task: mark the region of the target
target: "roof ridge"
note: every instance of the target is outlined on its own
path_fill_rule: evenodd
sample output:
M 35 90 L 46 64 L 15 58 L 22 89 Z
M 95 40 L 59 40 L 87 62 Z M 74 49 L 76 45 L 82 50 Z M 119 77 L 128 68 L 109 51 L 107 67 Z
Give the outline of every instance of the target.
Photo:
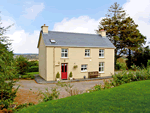
M 47 31 L 50 32 L 63 33 L 71 34 L 75 34 L 88 35 L 92 35 L 97 36 L 99 34 L 94 34 L 82 33 L 70 32 L 57 31 Z

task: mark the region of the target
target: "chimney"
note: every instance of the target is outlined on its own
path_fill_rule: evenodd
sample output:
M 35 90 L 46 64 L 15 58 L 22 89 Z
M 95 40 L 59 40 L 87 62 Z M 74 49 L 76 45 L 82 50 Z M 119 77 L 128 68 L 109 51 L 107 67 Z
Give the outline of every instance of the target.
M 45 23 L 42 27 L 41 25 L 41 31 L 42 29 L 43 33 L 48 33 L 48 26 L 46 26 Z
M 106 31 L 103 29 L 97 32 L 97 33 L 101 35 L 102 37 L 106 37 Z

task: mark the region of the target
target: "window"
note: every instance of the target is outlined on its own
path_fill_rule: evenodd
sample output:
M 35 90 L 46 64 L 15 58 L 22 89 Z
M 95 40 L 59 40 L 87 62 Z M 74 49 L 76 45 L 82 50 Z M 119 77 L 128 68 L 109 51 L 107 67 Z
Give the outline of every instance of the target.
M 81 65 L 81 70 L 82 72 L 87 71 L 87 65 Z
M 99 51 L 99 56 L 100 58 L 104 58 L 104 51 L 105 50 L 101 49 Z
M 85 49 L 85 57 L 90 57 L 90 49 Z
M 53 43 L 57 42 L 53 39 L 50 39 L 51 44 L 52 43 Z
M 99 62 L 99 73 L 104 73 L 104 62 Z
M 68 49 L 61 49 L 61 57 L 64 58 L 68 57 Z

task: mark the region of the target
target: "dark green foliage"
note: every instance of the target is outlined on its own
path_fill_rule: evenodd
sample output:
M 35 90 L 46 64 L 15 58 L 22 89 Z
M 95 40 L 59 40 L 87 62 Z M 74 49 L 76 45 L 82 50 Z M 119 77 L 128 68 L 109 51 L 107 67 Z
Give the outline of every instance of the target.
M 126 17 L 126 13 L 120 5 L 115 2 L 113 5 L 112 4 L 108 10 L 108 13 L 107 13 L 105 18 L 101 20 L 99 27 L 99 31 L 98 29 L 99 32 L 102 28 L 103 29 L 107 31 L 107 35 L 109 39 L 114 45 L 116 47 L 115 52 L 115 65 L 117 60 L 117 59 L 121 57 L 121 53 L 124 53 L 125 51 L 125 46 L 122 42 L 121 36 L 120 38 L 121 33 L 122 29 L 121 31 L 123 25 L 122 20 L 124 20 Z
M 70 77 L 74 76 L 72 74 L 72 72 L 70 72 L 69 77 Z
M 150 67 L 150 60 L 148 60 L 147 65 L 147 67 Z
M 49 113 L 53 112 L 58 113 L 130 113 L 149 113 L 150 111 L 149 107 L 150 103 L 150 80 L 144 80 L 146 81 L 142 81 L 134 82 L 126 84 L 116 87 L 109 89 L 104 90 L 102 91 L 98 91 L 90 93 L 86 93 L 79 95 L 69 97 L 60 99 L 58 100 L 54 100 L 36 105 L 31 107 L 22 109 L 16 113 Z
M 135 24 L 134 20 L 126 15 L 126 13 L 120 5 L 116 2 L 108 9 L 108 13 L 105 18 L 101 20 L 99 27 L 99 30 L 96 31 L 98 32 L 102 29 L 106 30 L 107 31 L 107 35 L 109 39 L 114 45 L 116 47 L 115 52 L 115 64 L 116 66 L 117 59 L 121 57 L 121 55 L 126 54 L 128 55 L 128 58 L 127 65 L 129 69 L 131 66 L 131 52 L 136 50 L 137 49 L 142 46 L 145 42 L 146 37 L 141 34 L 137 28 L 138 26 L 139 25 Z
M 10 104 L 14 102 L 14 98 L 16 97 L 16 93 L 19 87 L 18 88 L 13 90 L 13 86 L 14 86 L 16 81 L 14 81 L 14 79 L 17 73 L 16 69 L 16 65 L 14 60 L 13 57 L 13 53 L 11 49 L 8 47 L 11 45 L 10 41 L 8 37 L 3 36 L 7 30 L 10 26 L 9 26 L 6 28 L 0 26 L 0 106 L 2 106 L 2 108 L 0 109 L 7 108 L 8 108 Z
M 126 63 L 123 63 L 117 62 L 115 66 L 115 70 L 126 70 L 127 68 Z
M 59 72 L 57 72 L 56 77 L 56 78 L 60 78 L 60 76 Z
M 115 85 L 113 86 L 118 86 L 122 84 L 127 83 L 134 81 L 147 80 L 149 80 L 150 78 L 150 68 L 146 68 L 148 69 L 143 69 L 139 71 L 135 72 L 130 72 L 124 71 L 120 73 L 116 74 L 115 74 L 111 77 L 113 77 L 113 82 Z
M 34 66 L 39 66 L 39 62 L 37 61 L 28 61 L 28 65 L 29 67 Z
M 28 60 L 26 58 L 21 55 L 17 57 L 16 56 L 16 60 L 15 58 L 17 65 L 17 70 L 19 74 L 23 74 L 22 75 L 27 73 L 28 71 L 29 65 L 28 64 Z
M 38 72 L 39 70 L 39 66 L 32 66 L 28 68 L 28 72 Z
M 127 64 L 128 68 L 131 68 L 132 55 L 131 52 L 136 51 L 140 46 L 141 48 L 144 43 L 145 45 L 145 41 L 146 37 L 142 35 L 138 29 L 138 25 L 136 24 L 135 23 L 133 19 L 129 17 L 128 17 L 122 21 L 123 25 L 121 29 L 122 29 L 120 37 L 122 38 L 121 42 L 122 41 L 124 45 L 126 50 L 127 50 L 128 59 Z
M 135 51 L 133 51 L 133 53 L 131 57 L 131 62 L 130 60 L 131 65 L 135 64 L 137 66 L 142 67 L 144 67 L 142 66 L 147 67 L 147 63 L 150 58 L 150 51 L 149 46 L 145 47 L 141 47 L 139 48 Z M 127 60 L 127 65 L 129 62 L 129 60 Z

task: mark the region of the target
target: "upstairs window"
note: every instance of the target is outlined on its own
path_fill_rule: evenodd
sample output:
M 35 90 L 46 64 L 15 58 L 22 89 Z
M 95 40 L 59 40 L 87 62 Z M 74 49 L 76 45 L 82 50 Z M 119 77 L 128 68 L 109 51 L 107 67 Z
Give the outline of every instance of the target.
M 90 49 L 85 49 L 85 57 L 90 57 Z
M 87 71 L 87 65 L 85 64 L 86 65 L 81 65 L 81 72 Z
M 64 58 L 68 57 L 68 49 L 61 49 L 61 57 Z
M 104 58 L 104 50 L 103 49 L 99 49 L 99 58 Z

